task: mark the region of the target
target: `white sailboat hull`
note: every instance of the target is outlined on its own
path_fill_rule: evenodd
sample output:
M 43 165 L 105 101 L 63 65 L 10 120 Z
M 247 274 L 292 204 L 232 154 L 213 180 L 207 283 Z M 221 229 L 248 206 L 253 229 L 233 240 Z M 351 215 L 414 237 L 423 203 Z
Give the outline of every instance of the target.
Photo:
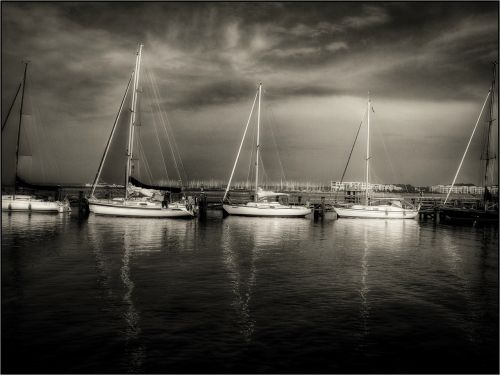
M 71 210 L 69 204 L 58 201 L 52 201 L 52 202 L 34 198 L 34 197 L 27 195 L 16 195 L 15 198 L 11 195 L 2 195 L 2 211 L 31 212 L 48 212 L 57 213 L 70 212 Z
M 126 201 L 119 201 L 99 200 L 89 199 L 89 211 L 97 215 L 101 215 L 127 217 L 165 218 L 187 218 L 194 217 L 194 212 L 187 209 L 185 205 L 179 204 L 169 204 L 167 208 L 162 208 L 161 203 Z
M 398 207 L 382 206 L 373 206 L 357 205 L 349 208 L 344 208 L 334 207 L 334 209 L 337 214 L 339 218 L 362 218 L 385 219 L 412 219 L 416 218 L 418 214 L 418 210 L 414 209 L 406 209 Z
M 277 204 L 249 203 L 245 205 L 239 205 L 223 204 L 223 209 L 228 215 L 251 216 L 276 217 L 304 217 L 312 212 L 310 209 L 302 206 L 288 206 Z

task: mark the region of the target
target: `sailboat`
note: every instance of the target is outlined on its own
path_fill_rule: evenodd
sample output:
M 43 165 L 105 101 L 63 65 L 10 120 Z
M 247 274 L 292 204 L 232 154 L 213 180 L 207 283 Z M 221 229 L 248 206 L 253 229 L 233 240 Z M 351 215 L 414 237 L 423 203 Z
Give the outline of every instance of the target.
M 367 132 L 366 155 L 366 169 L 365 192 L 365 204 L 353 204 L 340 207 L 333 207 L 336 213 L 338 218 L 362 218 L 385 219 L 413 219 L 417 217 L 419 208 L 400 198 L 388 198 L 375 200 L 371 200 L 369 193 L 369 188 L 370 184 L 369 180 L 370 160 L 370 113 L 372 109 L 370 96 L 368 96 L 367 111 Z
M 147 217 L 166 218 L 195 217 L 195 207 L 189 203 L 179 202 L 168 203 L 158 202 L 148 199 L 143 199 L 131 198 L 129 195 L 129 185 L 132 178 L 134 137 L 134 132 L 136 124 L 138 101 L 140 71 L 143 45 L 141 43 L 136 54 L 136 59 L 135 68 L 130 79 L 117 116 L 115 121 L 92 187 L 88 201 L 90 212 L 99 215 L 103 215 L 129 217 Z M 97 199 L 94 195 L 109 149 L 113 139 L 120 115 L 132 81 L 133 81 L 132 102 L 130 110 L 131 114 L 129 124 L 126 153 L 125 194 L 124 198 L 104 199 Z
M 70 212 L 71 210 L 69 203 L 67 200 L 63 202 L 59 201 L 51 201 L 40 199 L 33 195 L 21 194 L 17 194 L 18 186 L 18 181 L 22 180 L 18 177 L 19 161 L 19 154 L 20 150 L 21 132 L 23 121 L 23 109 L 26 84 L 26 79 L 28 67 L 28 62 L 25 62 L 24 74 L 22 83 L 19 86 L 13 101 L 10 107 L 6 118 L 2 127 L 2 132 L 6 124 L 12 108 L 22 86 L 19 121 L 17 134 L 17 138 L 15 158 L 15 175 L 14 190 L 13 194 L 2 194 L 2 211 L 39 212 L 57 213 Z
M 284 196 L 288 196 L 288 194 L 262 190 L 258 185 L 259 181 L 259 159 L 260 137 L 260 120 L 262 88 L 262 83 L 259 83 L 258 89 L 256 94 L 239 148 L 233 168 L 223 198 L 223 211 L 228 215 L 251 216 L 280 217 L 304 217 L 312 211 L 304 206 L 300 206 L 284 205 L 279 202 L 280 197 Z M 255 173 L 255 188 L 254 201 L 243 204 L 233 204 L 227 200 L 228 194 L 243 144 L 248 128 L 257 99 L 258 99 L 257 129 L 256 146 Z
M 494 112 L 495 98 L 497 61 L 493 65 L 493 77 L 491 85 L 474 128 L 463 155 L 451 186 L 444 201 L 444 205 L 440 208 L 441 216 L 445 221 L 460 222 L 498 222 L 499 218 L 498 189 L 498 181 L 496 185 L 497 190 L 495 194 L 491 194 L 492 186 L 488 187 L 488 180 L 494 168 L 492 161 L 498 159 L 491 149 L 490 144 L 493 139 L 493 124 L 497 119 Z M 462 207 L 453 207 L 447 206 L 449 197 L 455 183 L 468 150 L 477 128 L 487 102 L 489 102 L 489 117 L 487 122 L 486 137 L 482 154 L 482 158 L 485 162 L 483 181 L 484 192 L 481 201 L 477 207 L 470 208 Z M 495 169 L 499 168 L 497 164 Z

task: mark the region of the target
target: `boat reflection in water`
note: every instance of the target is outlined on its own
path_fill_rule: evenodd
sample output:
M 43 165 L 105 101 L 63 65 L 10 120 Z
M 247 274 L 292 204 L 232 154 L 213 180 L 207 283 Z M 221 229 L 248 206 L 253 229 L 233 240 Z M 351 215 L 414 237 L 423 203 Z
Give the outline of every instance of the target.
M 123 356 L 119 356 L 126 363 L 120 363 L 129 372 L 135 373 L 143 371 L 143 364 L 146 354 L 146 347 L 142 336 L 141 321 L 141 304 L 136 302 L 137 296 L 145 293 L 133 278 L 133 266 L 144 260 L 148 261 L 147 257 L 160 253 L 172 245 L 182 247 L 191 236 L 186 236 L 186 230 L 193 222 L 181 221 L 161 221 L 153 219 L 137 220 L 130 218 L 117 218 L 102 216 L 90 216 L 88 220 L 88 240 L 95 258 L 99 288 L 107 309 L 113 317 L 112 321 L 117 321 L 118 339 L 123 346 Z M 149 282 L 148 274 L 140 273 L 140 277 L 145 278 Z
M 419 232 L 420 228 L 417 221 L 409 220 L 384 221 L 378 220 L 346 219 L 335 221 L 333 228 L 334 229 L 335 247 L 342 249 L 350 259 L 349 263 L 359 272 L 351 277 L 359 283 L 357 287 L 359 298 L 359 318 L 358 338 L 356 348 L 361 351 L 366 351 L 371 341 L 372 330 L 377 328 L 377 312 L 386 308 L 393 301 L 410 298 L 411 294 L 403 286 L 401 282 L 411 270 L 411 263 L 403 260 L 416 256 L 419 243 Z M 397 270 L 388 275 L 386 269 Z M 380 306 L 384 301 L 388 301 L 385 307 Z M 335 270 L 335 274 L 344 272 L 341 270 Z
M 258 283 L 259 266 L 267 268 L 267 274 L 279 257 L 280 252 L 286 257 L 286 253 L 289 242 L 297 242 L 305 239 L 311 221 L 298 218 L 275 218 L 230 216 L 224 219 L 222 230 L 222 248 L 224 264 L 229 278 L 234 299 L 232 304 L 238 315 L 238 321 L 240 332 L 247 343 L 252 341 L 257 321 L 253 311 L 254 293 Z M 260 285 L 260 289 L 275 288 L 267 279 Z M 255 302 L 261 304 L 261 300 Z
M 31 242 L 53 238 L 58 231 L 62 228 L 69 219 L 68 215 L 60 214 L 49 214 L 36 212 L 28 213 L 12 213 L 2 212 L 2 237 L 7 236 L 8 234 L 9 239 L 19 237 L 24 241 Z M 8 244 L 4 243 L 2 244 L 5 246 Z

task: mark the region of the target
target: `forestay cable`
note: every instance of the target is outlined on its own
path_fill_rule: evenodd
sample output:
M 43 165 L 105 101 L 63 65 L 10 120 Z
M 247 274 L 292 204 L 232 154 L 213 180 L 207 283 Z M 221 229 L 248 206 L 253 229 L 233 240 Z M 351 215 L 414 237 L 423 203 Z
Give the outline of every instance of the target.
M 461 168 L 463 162 L 467 153 L 468 149 L 470 145 L 475 132 L 480 119 L 488 99 L 491 93 L 491 88 L 488 92 L 477 120 L 472 133 L 465 150 L 454 178 L 451 186 L 449 190 L 445 199 L 444 204 L 446 204 L 450 194 L 453 188 Z

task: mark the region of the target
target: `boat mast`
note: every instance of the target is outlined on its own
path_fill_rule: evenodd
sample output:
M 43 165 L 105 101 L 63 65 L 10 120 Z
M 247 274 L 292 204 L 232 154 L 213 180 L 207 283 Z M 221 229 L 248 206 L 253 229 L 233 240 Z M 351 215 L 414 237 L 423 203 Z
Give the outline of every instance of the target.
M 134 72 L 134 82 L 132 95 L 131 116 L 129 127 L 129 139 L 127 151 L 126 178 L 125 176 L 125 201 L 128 197 L 128 184 L 131 173 L 132 165 L 133 148 L 134 134 L 134 128 L 136 116 L 137 106 L 137 98 L 139 78 L 142 50 L 143 44 L 140 44 L 137 52 L 135 69 Z
M 28 65 L 29 61 L 26 61 L 25 64 L 23 79 L 22 94 L 21 96 L 20 113 L 18 131 L 16 147 L 16 155 L 15 174 L 14 191 L 13 198 L 15 199 L 16 192 L 17 188 L 17 174 L 18 170 L 19 154 L 19 147 L 21 130 L 22 122 L 23 110 L 24 98 L 26 82 L 26 78 Z
M 484 201 L 487 197 L 487 183 L 489 168 L 489 161 L 497 156 L 490 157 L 490 143 L 491 131 L 494 119 L 495 88 L 496 78 L 496 70 L 497 62 L 493 62 L 493 78 L 491 86 L 491 90 L 489 106 L 489 116 L 487 134 L 485 154 L 485 167 L 483 184 L 484 188 Z
M 255 194 L 254 201 L 257 202 L 258 200 L 258 195 L 257 197 L 258 189 L 258 166 L 259 162 L 260 134 L 260 120 L 261 98 L 261 91 L 262 83 L 259 83 L 258 98 L 258 106 L 257 127 L 257 134 L 256 155 L 256 159 L 255 164 L 256 168 L 255 185 Z
M 368 197 L 369 193 L 369 170 L 370 148 L 370 114 L 371 106 L 370 93 L 368 92 L 367 124 L 367 135 L 366 156 L 366 179 L 365 200 L 365 204 L 368 205 L 369 203 Z

